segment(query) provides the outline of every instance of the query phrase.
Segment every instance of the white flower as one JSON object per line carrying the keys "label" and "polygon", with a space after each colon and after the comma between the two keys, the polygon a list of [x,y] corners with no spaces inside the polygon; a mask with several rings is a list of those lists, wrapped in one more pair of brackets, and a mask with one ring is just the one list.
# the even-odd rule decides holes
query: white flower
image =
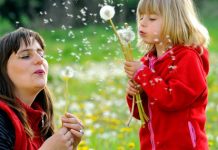
{"label": "white flower", "polygon": [[115,10],[114,7],[113,7],[109,5],[107,5],[103,6],[100,10],[100,14],[101,18],[107,21],[108,20],[112,19],[113,18],[115,14]]}
{"label": "white flower", "polygon": [[121,40],[122,44],[126,45],[133,41],[135,38],[135,33],[131,30],[132,29],[128,27],[128,28],[118,30],[117,32]]}
{"label": "white flower", "polygon": [[63,80],[66,80],[73,77],[74,76],[74,72],[72,68],[73,67],[67,66],[61,71],[61,76]]}

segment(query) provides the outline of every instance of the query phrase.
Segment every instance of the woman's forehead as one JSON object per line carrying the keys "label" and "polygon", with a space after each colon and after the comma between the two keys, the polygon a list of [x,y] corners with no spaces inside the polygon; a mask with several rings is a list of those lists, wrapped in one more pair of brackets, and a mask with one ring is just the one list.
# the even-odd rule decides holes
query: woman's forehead
{"label": "woman's forehead", "polygon": [[25,43],[24,39],[21,39],[20,47],[18,51],[24,49],[31,48],[35,47],[33,48],[41,48],[40,44],[39,43],[35,38],[31,37],[30,37],[27,43],[26,41]]}

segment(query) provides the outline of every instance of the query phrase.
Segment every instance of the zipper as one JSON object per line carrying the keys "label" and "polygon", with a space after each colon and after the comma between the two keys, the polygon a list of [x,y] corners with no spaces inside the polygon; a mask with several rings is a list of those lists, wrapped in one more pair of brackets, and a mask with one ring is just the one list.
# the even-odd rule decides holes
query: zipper
{"label": "zipper", "polygon": [[155,150],[157,148],[155,146],[154,133],[151,122],[152,122],[152,114],[151,109],[149,105],[149,104],[148,102],[148,106],[149,114],[150,118],[148,124],[148,128],[150,132],[150,140],[152,148],[152,150]]}
{"label": "zipper", "polygon": [[188,126],[191,139],[193,148],[197,147],[196,146],[196,135],[195,130],[191,122],[189,120],[188,122]]}

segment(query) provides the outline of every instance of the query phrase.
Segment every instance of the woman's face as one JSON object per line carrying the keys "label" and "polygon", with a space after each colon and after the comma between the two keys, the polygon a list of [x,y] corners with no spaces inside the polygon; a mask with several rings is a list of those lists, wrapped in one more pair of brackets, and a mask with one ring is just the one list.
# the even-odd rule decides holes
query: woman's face
{"label": "woman's face", "polygon": [[47,83],[48,65],[47,61],[44,58],[44,51],[41,47],[39,43],[34,39],[31,39],[31,43],[27,46],[25,45],[24,41],[22,41],[19,49],[16,54],[15,52],[10,55],[7,65],[7,72],[9,77],[13,83],[15,87],[15,95],[17,96],[21,94],[35,94],[39,92],[44,88]]}

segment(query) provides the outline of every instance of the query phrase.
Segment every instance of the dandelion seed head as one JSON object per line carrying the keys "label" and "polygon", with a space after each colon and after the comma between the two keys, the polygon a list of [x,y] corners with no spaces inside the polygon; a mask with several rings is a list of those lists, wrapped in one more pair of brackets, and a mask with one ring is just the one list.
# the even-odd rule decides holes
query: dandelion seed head
{"label": "dandelion seed head", "polygon": [[106,21],[112,19],[113,18],[115,14],[115,10],[113,6],[107,5],[103,6],[100,10],[100,17]]}
{"label": "dandelion seed head", "polygon": [[121,40],[122,44],[126,45],[133,41],[135,38],[135,34],[131,29],[130,27],[122,29],[121,29],[117,31],[118,34]]}
{"label": "dandelion seed head", "polygon": [[74,75],[74,70],[71,68],[73,67],[67,66],[62,70],[61,71],[61,76],[63,80],[67,80],[73,77]]}

